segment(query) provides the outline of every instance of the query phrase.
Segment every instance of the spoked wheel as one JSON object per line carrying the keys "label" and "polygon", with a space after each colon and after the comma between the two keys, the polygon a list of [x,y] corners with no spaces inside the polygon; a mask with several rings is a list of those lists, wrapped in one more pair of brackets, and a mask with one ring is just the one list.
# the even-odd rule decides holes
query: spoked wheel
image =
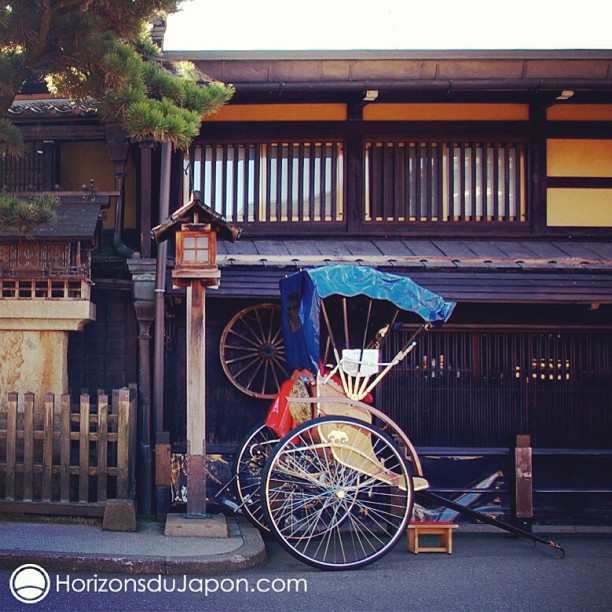
{"label": "spoked wheel", "polygon": [[261,500],[261,476],[266,460],[270,453],[272,448],[278,441],[278,436],[274,431],[265,425],[259,425],[251,430],[244,439],[234,460],[233,472],[236,478],[235,483],[237,500],[246,518],[255,526],[269,533],[269,528],[265,521]]}
{"label": "spoked wheel", "polygon": [[307,422],[290,431],[272,450],[263,472],[261,494],[265,519],[271,531],[288,552],[305,563],[323,569],[337,570],[358,568],[374,562],[391,550],[406,529],[412,507],[412,483],[406,463],[396,445],[388,436],[371,424],[347,417],[321,417]]}
{"label": "spoked wheel", "polygon": [[248,307],[238,312],[227,324],[222,334],[220,344],[220,358],[222,367],[232,384],[245,393],[253,397],[270,399],[274,398],[282,381],[288,377],[285,367],[284,347],[280,319],[280,306],[273,304],[265,303]]}

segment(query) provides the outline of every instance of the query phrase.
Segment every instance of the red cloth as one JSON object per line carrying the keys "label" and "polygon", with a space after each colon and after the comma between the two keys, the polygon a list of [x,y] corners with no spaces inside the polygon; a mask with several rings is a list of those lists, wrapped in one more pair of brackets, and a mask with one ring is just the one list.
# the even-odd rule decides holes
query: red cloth
{"label": "red cloth", "polygon": [[293,428],[295,424],[288,406],[287,398],[294,383],[293,378],[289,378],[282,383],[277,394],[270,407],[264,423],[269,427],[280,437],[284,435]]}

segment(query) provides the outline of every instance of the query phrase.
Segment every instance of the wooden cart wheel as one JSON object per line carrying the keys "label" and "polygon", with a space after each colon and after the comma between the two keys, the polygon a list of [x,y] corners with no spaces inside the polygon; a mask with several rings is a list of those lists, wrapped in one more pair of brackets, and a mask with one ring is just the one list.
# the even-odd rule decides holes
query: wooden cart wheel
{"label": "wooden cart wheel", "polygon": [[253,397],[271,399],[275,397],[282,382],[288,375],[286,371],[284,349],[280,319],[280,308],[277,304],[263,303],[242,309],[228,322],[221,336],[220,349],[220,358],[223,369],[231,382],[244,393]]}

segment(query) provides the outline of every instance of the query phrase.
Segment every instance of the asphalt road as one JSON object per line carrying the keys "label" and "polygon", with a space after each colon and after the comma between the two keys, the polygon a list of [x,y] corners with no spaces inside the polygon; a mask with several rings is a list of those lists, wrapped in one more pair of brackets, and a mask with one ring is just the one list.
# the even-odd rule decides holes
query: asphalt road
{"label": "asphalt road", "polygon": [[552,549],[523,540],[516,540],[503,533],[470,534],[458,532],[455,537],[453,554],[410,554],[402,543],[383,559],[366,568],[349,572],[323,572],[309,567],[292,558],[274,543],[267,544],[267,561],[251,570],[217,576],[166,576],[77,573],[66,574],[47,569],[52,584],[48,594],[39,604],[21,604],[12,594],[8,584],[12,570],[0,571],[0,610],[131,610],[222,611],[226,612],[268,610],[274,611],[315,610],[319,612],[436,611],[492,611],[517,610],[601,612],[612,609],[612,537],[608,535],[559,535],[554,538],[564,546],[566,553],[564,559]]}

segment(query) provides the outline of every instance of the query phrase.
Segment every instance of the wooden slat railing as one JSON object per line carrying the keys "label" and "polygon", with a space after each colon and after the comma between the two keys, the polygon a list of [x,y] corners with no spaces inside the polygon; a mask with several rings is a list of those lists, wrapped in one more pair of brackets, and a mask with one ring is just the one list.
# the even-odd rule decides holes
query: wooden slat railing
{"label": "wooden slat railing", "polygon": [[88,394],[80,395],[78,406],[72,407],[69,395],[62,395],[57,410],[53,393],[46,394],[42,403],[36,407],[34,393],[25,393],[22,406],[17,393],[9,392],[6,410],[0,409],[0,512],[21,512],[102,516],[107,498],[133,498],[134,492],[136,390],[132,387],[113,391],[113,402],[109,406],[108,395],[99,394],[92,403]]}
{"label": "wooden slat railing", "polygon": [[39,278],[4,278],[0,277],[0,299],[54,300],[89,300],[91,293],[91,282],[87,277],[77,278],[68,276],[64,278],[57,277]]}

